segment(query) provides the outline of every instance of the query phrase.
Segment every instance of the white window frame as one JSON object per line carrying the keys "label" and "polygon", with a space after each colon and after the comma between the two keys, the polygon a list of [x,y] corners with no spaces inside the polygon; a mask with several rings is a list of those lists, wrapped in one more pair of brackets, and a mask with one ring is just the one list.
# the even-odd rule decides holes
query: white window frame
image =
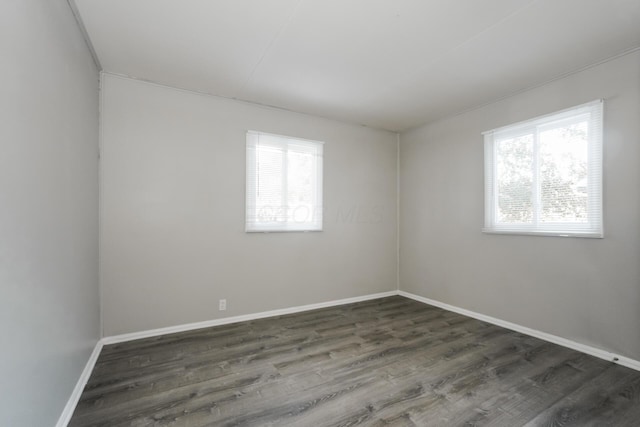
{"label": "white window frame", "polygon": [[[245,229],[246,233],[257,232],[270,232],[323,231],[323,148],[325,142],[249,130],[246,136],[246,204]],[[315,178],[313,185],[312,208],[304,208],[304,220],[295,219],[295,215],[302,206],[292,205],[287,198],[285,190],[280,205],[271,207],[278,211],[279,219],[268,221],[261,217],[258,205],[258,184],[257,157],[260,146],[266,146],[275,147],[283,151],[283,167],[286,171],[287,152],[291,150],[312,154],[314,160],[311,165],[313,169],[311,173]],[[287,176],[283,173],[282,177],[284,189],[287,185]]]}
{"label": "white window frame", "polygon": [[[602,135],[603,119],[603,99],[591,102],[521,122],[484,132],[485,182],[485,223],[482,231],[486,233],[551,236],[600,238],[604,237],[602,207],[602,171],[603,149]],[[588,142],[587,179],[588,208],[587,223],[560,223],[542,222],[538,220],[542,206],[539,197],[539,168],[538,159],[539,133],[547,127],[555,127],[561,122],[583,121],[587,117],[589,123]],[[497,152],[496,141],[529,134],[533,135],[534,141],[533,146],[534,154],[533,167],[533,201],[534,217],[531,223],[502,223],[498,221],[498,205]]]}

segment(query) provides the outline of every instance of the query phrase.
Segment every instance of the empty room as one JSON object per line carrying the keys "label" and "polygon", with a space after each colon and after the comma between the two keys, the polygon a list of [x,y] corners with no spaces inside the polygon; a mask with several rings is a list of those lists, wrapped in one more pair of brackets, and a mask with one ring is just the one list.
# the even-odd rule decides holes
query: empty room
{"label": "empty room", "polygon": [[640,416],[640,0],[3,0],[0,4],[0,337],[0,425],[9,427],[152,426],[639,426]]}

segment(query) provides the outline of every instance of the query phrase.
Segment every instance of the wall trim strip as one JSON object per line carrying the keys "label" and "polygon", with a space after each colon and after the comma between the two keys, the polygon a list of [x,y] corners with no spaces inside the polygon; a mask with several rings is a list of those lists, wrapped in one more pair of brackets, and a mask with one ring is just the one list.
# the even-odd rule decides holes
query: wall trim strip
{"label": "wall trim strip", "polygon": [[229,317],[162,328],[137,332],[106,337],[102,339],[104,345],[124,342],[139,339],[186,331],[253,320],[289,314],[342,305],[375,299],[397,295],[397,290],[379,293],[318,303],[260,312],[251,314]]}
{"label": "wall trim strip", "polygon": [[69,422],[78,403],[85,386],[93,370],[99,355],[104,345],[120,343],[134,340],[228,324],[290,314],[324,308],[398,295],[423,303],[499,326],[556,344],[618,364],[635,370],[640,371],[640,361],[554,335],[445,303],[400,290],[379,293],[287,308],[186,324],[106,337],[98,341],[55,427],[65,427]]}
{"label": "wall trim strip", "polygon": [[499,326],[553,343],[621,365],[635,370],[640,371],[640,361],[612,353],[608,351],[580,343],[558,336],[493,317],[424,297],[404,291],[398,291],[399,295],[405,297],[466,316]]}
{"label": "wall trim strip", "polygon": [[56,423],[56,427],[66,427],[70,421],[84,389],[90,377],[103,346],[102,340],[99,340],[96,344],[68,400],[61,415]]}

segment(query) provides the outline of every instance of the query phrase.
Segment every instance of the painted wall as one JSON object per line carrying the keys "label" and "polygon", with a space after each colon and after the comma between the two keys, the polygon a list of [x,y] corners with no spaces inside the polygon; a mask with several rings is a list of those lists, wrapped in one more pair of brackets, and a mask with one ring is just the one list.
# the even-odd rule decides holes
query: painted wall
{"label": "painted wall", "polygon": [[22,427],[55,425],[99,337],[98,264],[98,73],[68,5],[65,0],[17,0],[0,3],[0,50],[2,57],[0,72],[0,345],[0,425]]}
{"label": "painted wall", "polygon": [[[103,73],[101,185],[101,273],[104,332],[106,336],[358,296],[396,289],[397,144],[395,134],[309,116],[160,86]],[[324,141],[324,231],[308,233],[245,233],[245,136],[247,129]],[[228,311],[218,311],[218,299],[227,298]]]}
{"label": "painted wall", "polygon": [[[401,203],[400,288],[405,291],[550,333],[640,360],[640,227],[640,51],[625,56],[481,108],[410,131],[401,136]],[[483,131],[590,101],[605,98],[604,141],[604,239],[565,238],[482,234],[484,197],[483,192]]]}

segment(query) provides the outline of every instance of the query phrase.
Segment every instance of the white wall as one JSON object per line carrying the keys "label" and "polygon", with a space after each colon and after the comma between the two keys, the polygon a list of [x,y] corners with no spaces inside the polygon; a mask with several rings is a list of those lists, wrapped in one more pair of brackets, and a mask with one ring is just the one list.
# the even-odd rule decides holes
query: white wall
{"label": "white wall", "polygon": [[[103,73],[101,187],[101,274],[104,332],[106,336],[375,293],[396,289],[396,135],[305,115],[177,90]],[[245,136],[247,129],[324,141],[324,202],[326,210],[323,232],[306,233],[244,233],[245,185]],[[228,311],[218,312],[218,299],[227,298]]]}
{"label": "white wall", "polygon": [[[401,136],[401,247],[400,288],[406,291],[567,338],[640,360],[640,358],[640,218],[640,53],[636,52],[492,104],[406,133]],[[605,239],[596,239],[496,235],[482,234],[483,218],[483,131],[590,101],[605,98],[604,141],[604,205]]]}
{"label": "white wall", "polygon": [[98,74],[66,0],[13,0],[0,3],[0,190],[0,422],[3,426],[40,427],[55,424],[99,337],[98,264]]}

